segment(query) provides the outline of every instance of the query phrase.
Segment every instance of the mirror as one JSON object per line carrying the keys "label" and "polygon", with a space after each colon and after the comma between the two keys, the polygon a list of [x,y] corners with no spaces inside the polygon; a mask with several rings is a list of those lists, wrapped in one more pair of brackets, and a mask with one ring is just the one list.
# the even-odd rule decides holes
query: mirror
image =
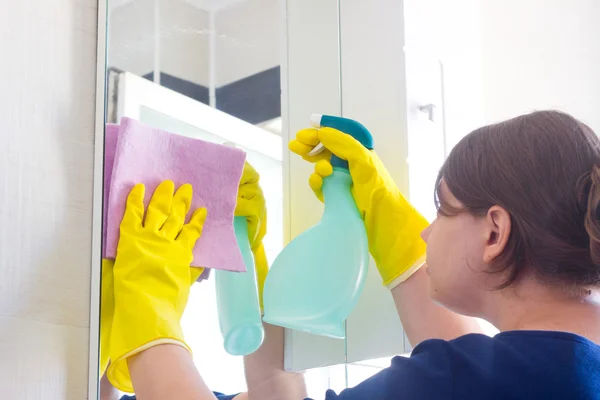
{"label": "mirror", "polygon": [[[313,167],[287,151],[287,142],[300,129],[307,126],[312,112],[349,116],[362,122],[374,133],[376,150],[399,187],[425,216],[433,219],[432,188],[438,170],[451,148],[468,132],[480,126],[540,108],[558,108],[573,114],[598,131],[600,98],[592,94],[599,52],[588,27],[569,20],[569,30],[560,29],[565,9],[546,13],[546,5],[523,10],[515,0],[508,6],[475,0],[444,1],[348,2],[320,0],[107,0],[108,10],[105,120],[108,125],[121,124],[124,118],[178,136],[218,144],[233,143],[259,174],[269,214],[264,244],[269,264],[278,256],[285,243],[319,221],[323,209],[306,183]],[[308,394],[321,399],[325,390],[352,387],[388,365],[391,355],[409,353],[411,349],[388,290],[383,288],[376,267],[371,263],[362,298],[345,324],[346,338],[339,340],[285,330],[285,368],[290,371],[305,371]],[[210,389],[228,394],[246,391],[243,359],[226,353],[219,327],[215,273],[206,271],[193,286],[182,322],[186,340],[194,352],[194,363]],[[105,399],[120,398],[104,378],[100,387]],[[107,137],[106,165],[113,163]],[[574,12],[592,15],[581,5]],[[522,19],[514,22],[515,9],[522,13]]]}
{"label": "mirror", "polygon": [[[246,153],[246,159],[258,172],[269,212],[267,231],[264,241],[267,258],[271,261],[283,247],[283,215],[281,79],[281,67],[283,35],[281,3],[273,0],[108,0],[107,91],[106,120],[107,124],[119,124],[124,117],[167,132],[218,144],[229,142]],[[242,358],[229,355],[223,348],[223,338],[219,329],[216,303],[215,276],[206,270],[198,282],[192,286],[189,300],[182,322],[186,340],[196,355],[194,361],[208,386],[216,391],[228,393],[242,392],[246,389]],[[109,391],[109,383],[103,380],[101,390]]]}

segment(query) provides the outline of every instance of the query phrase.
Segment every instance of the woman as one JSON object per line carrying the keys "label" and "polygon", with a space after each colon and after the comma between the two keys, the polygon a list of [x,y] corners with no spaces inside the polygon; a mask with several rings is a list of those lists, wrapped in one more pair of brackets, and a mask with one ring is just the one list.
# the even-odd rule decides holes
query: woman
{"label": "woman", "polygon": [[[600,141],[588,127],[566,114],[543,110],[471,132],[453,150],[441,169],[436,187],[437,219],[420,233],[427,246],[427,268],[420,268],[419,243],[414,231],[424,221],[402,197],[375,154],[364,149],[349,136],[331,129],[301,131],[289,148],[317,164],[309,182],[319,197],[323,178],[332,172],[328,162],[306,156],[319,141],[338,156],[349,161],[357,205],[363,214],[369,238],[369,246],[385,284],[390,287],[405,328],[415,348],[410,358],[396,357],[389,368],[341,394],[327,393],[325,399],[595,399],[600,397],[600,307],[598,287],[600,283]],[[165,398],[215,399],[204,385],[183,345],[166,344],[145,349],[126,359],[140,399]],[[297,387],[298,381],[287,386],[275,378],[263,381],[264,396],[253,395],[249,380],[250,398],[301,398],[283,396]],[[493,338],[482,335],[471,317],[484,318],[502,332]],[[267,397],[278,389],[279,397]],[[188,274],[181,263],[180,275]],[[175,317],[172,330],[178,330]]]}

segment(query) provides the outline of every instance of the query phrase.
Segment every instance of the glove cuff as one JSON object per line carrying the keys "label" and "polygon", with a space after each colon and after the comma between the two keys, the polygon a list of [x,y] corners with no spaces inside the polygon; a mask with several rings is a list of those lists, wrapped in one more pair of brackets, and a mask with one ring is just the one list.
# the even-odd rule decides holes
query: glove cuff
{"label": "glove cuff", "polygon": [[408,279],[425,264],[426,258],[425,254],[418,258],[409,268],[393,277],[383,281],[384,286],[386,286],[389,290],[393,289],[401,283],[405,282]]}
{"label": "glove cuff", "polygon": [[163,344],[175,344],[183,347],[191,353],[190,349],[183,339],[183,333],[180,323],[181,315],[171,306],[166,303],[154,299],[146,303],[130,304],[124,309],[116,308],[111,332],[110,359],[111,363],[107,371],[107,376],[112,385],[123,392],[133,392],[127,361],[128,358],[152,347]]}
{"label": "glove cuff", "polygon": [[119,356],[117,356],[115,361],[111,361],[106,374],[108,379],[113,386],[122,392],[133,393],[134,390],[128,367],[127,359],[148,349],[155,346],[167,344],[177,345],[182,347],[192,354],[191,348],[182,340],[178,338],[157,338],[140,346],[130,350]]}

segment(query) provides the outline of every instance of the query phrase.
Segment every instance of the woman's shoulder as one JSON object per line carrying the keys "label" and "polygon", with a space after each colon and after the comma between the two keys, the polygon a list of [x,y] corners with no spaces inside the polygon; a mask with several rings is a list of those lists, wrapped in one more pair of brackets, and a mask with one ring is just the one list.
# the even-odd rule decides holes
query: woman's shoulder
{"label": "woman's shoulder", "polygon": [[[506,331],[493,336],[479,334],[468,334],[449,341],[434,339],[424,341],[415,347],[412,353],[412,357],[428,357],[433,354],[436,360],[446,357],[450,358],[463,357],[471,358],[475,362],[482,361],[488,356],[493,356],[496,363],[504,358],[512,358],[512,356],[521,356],[525,354],[534,354],[538,353],[547,356],[555,357],[557,353],[565,352],[570,356],[575,348],[579,351],[596,356],[600,359],[600,346],[581,336],[567,332],[547,331]],[[472,358],[471,354],[476,354],[477,358]]]}
{"label": "woman's shoulder", "polygon": [[[502,333],[493,337],[479,334],[469,334],[450,341],[434,339],[424,341],[415,347],[410,357],[402,356],[395,357],[389,367],[354,388],[344,391],[339,395],[329,392],[327,399],[345,400],[414,398],[423,399],[468,399],[549,398],[595,399],[600,390],[595,378],[600,372],[600,352],[595,344],[575,335],[552,332],[521,332]],[[576,385],[578,393],[574,393],[571,385]],[[586,356],[591,362],[580,363]]]}
{"label": "woman's shoulder", "polygon": [[[461,398],[468,398],[469,393],[485,393],[486,397],[479,398],[509,398],[519,393],[533,394],[546,393],[552,397],[557,394],[567,394],[571,385],[576,385],[583,395],[571,398],[598,398],[585,396],[590,393],[597,393],[600,385],[595,377],[600,373],[600,346],[583,337],[565,332],[541,331],[511,331],[501,333],[492,337],[480,334],[469,334],[450,341],[436,340],[427,340],[416,346],[409,359],[395,358],[392,365],[398,370],[409,364],[427,367],[430,373],[453,375],[453,393]],[[541,398],[525,396],[521,398]],[[504,397],[496,394],[505,393]]]}
{"label": "woman's shoulder", "polygon": [[[427,358],[431,356],[439,363],[440,359],[457,355],[461,353],[468,353],[472,351],[480,352],[483,348],[489,348],[495,345],[496,338],[481,334],[474,333],[461,336],[453,340],[431,339],[425,340],[414,347],[410,359],[421,358]],[[399,362],[403,362],[403,357],[395,357],[394,361]]]}

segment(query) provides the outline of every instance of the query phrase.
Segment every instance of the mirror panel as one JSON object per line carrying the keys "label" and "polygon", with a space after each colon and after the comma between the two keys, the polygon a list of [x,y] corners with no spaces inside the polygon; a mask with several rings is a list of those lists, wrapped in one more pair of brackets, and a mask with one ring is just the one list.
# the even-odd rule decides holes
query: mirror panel
{"label": "mirror panel", "polygon": [[[106,122],[117,123],[124,117],[133,118],[147,125],[184,136],[221,144],[229,142],[246,152],[248,161],[259,173],[269,212],[267,235],[264,241],[268,259],[272,260],[283,247],[283,188],[281,90],[281,61],[283,53],[283,31],[281,2],[274,0],[132,0],[128,1],[108,0],[109,15],[108,36],[108,95]],[[223,348],[223,339],[219,331],[214,274],[193,286],[182,323],[187,342],[194,351],[194,361],[208,386],[219,392],[234,393],[246,390],[242,358],[229,355]]]}

